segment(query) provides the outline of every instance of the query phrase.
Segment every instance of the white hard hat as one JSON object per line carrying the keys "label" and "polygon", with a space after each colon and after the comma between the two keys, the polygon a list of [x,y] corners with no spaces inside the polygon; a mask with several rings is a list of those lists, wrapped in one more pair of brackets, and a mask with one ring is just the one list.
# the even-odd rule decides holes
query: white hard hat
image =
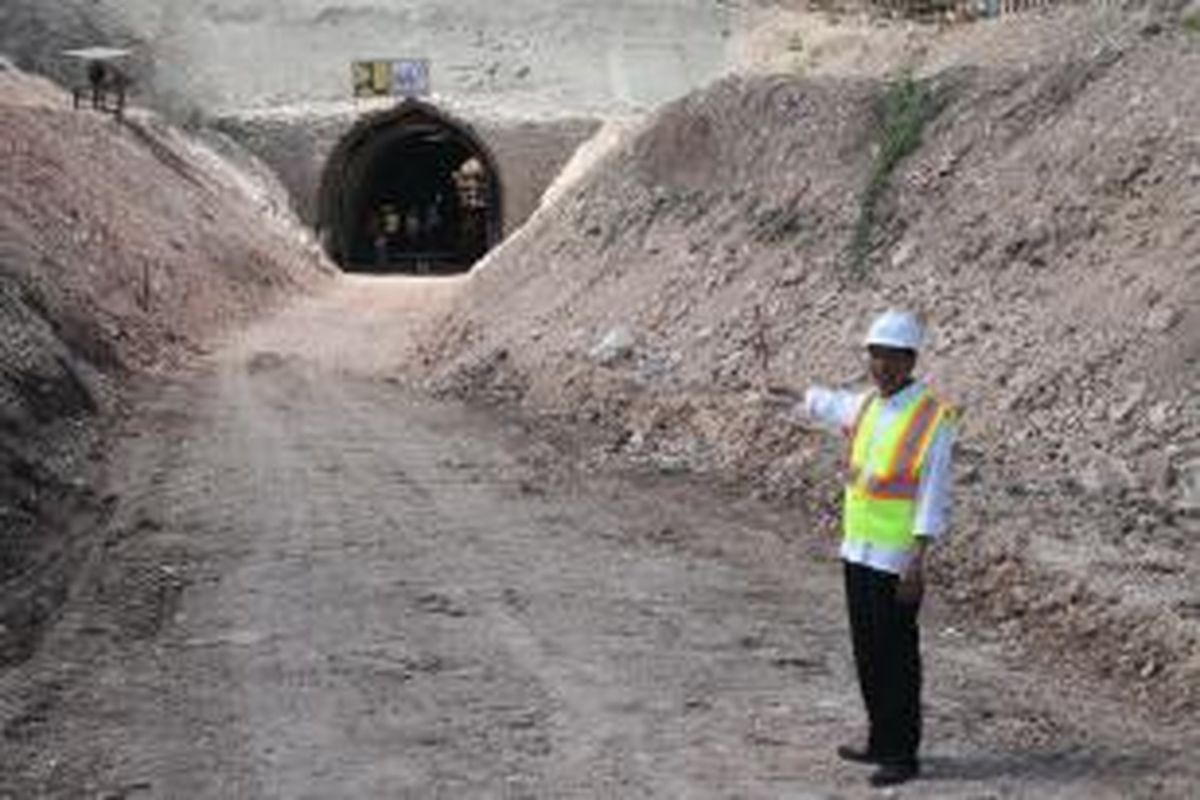
{"label": "white hard hat", "polygon": [[910,312],[897,310],[888,310],[876,318],[870,328],[865,341],[866,345],[877,345],[901,349],[918,350],[923,340],[923,331],[915,315]]}

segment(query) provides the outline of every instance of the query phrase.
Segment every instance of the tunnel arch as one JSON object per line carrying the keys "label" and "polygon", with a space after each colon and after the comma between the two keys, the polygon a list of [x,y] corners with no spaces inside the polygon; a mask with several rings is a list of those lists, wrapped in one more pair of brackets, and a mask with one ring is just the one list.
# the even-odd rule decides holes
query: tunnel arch
{"label": "tunnel arch", "polygon": [[346,271],[400,273],[463,273],[503,238],[502,182],[494,156],[474,131],[428,104],[410,99],[393,109],[369,115],[355,125],[339,142],[327,161],[320,187],[318,225],[327,254]]}

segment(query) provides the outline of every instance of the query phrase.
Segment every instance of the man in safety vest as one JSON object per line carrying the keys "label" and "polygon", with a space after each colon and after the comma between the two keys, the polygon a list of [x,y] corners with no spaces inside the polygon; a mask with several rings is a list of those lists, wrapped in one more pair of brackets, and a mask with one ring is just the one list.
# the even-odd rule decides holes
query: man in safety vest
{"label": "man in safety vest", "polygon": [[805,392],[804,411],[810,417],[843,432],[849,441],[849,467],[844,495],[842,556],[855,665],[870,725],[866,746],[839,746],[837,753],[844,760],[878,765],[870,780],[874,786],[896,785],[918,776],[918,752],[921,736],[921,674],[918,617],[924,586],[924,565],[927,546],[944,530],[948,514],[953,411],[912,375],[924,333],[912,313],[891,310],[877,317],[865,340],[874,390],[860,394],[814,387]]}

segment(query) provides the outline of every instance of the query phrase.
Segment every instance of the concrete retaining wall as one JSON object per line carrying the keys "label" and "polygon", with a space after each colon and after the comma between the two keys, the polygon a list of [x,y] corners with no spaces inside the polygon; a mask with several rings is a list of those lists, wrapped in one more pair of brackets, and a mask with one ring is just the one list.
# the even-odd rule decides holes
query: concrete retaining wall
{"label": "concrete retaining wall", "polygon": [[[238,141],[273,169],[290,192],[296,212],[309,226],[320,227],[319,198],[323,173],[336,146],[369,113],[383,111],[388,106],[373,106],[368,109],[338,106],[323,110],[258,112],[224,117],[216,122],[218,129]],[[594,134],[601,123],[595,119],[577,117],[537,120],[504,119],[465,110],[442,108],[443,113],[473,131],[482,140],[495,158],[503,188],[504,232],[512,232],[537,209],[541,196],[579,146]]]}

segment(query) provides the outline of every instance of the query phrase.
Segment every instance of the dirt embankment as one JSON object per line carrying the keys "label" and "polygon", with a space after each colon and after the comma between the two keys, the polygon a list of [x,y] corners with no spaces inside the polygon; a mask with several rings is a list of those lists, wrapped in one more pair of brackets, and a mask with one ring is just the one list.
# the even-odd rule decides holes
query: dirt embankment
{"label": "dirt embankment", "polygon": [[0,663],[26,654],[40,623],[51,617],[63,598],[71,575],[86,556],[92,524],[104,505],[90,490],[90,457],[97,452],[96,421],[117,408],[122,386],[143,371],[181,365],[211,336],[258,311],[282,294],[313,285],[326,270],[315,250],[307,248],[283,211],[284,201],[270,185],[257,184],[216,150],[138,112],[122,123],[91,111],[72,112],[55,85],[6,68],[0,71],[0,561]]}
{"label": "dirt embankment", "polygon": [[881,199],[864,271],[854,270],[848,252],[881,137],[879,105],[887,86],[868,78],[733,78],[665,108],[477,270],[459,309],[428,336],[425,357],[439,390],[476,399],[520,403],[531,415],[597,426],[605,435],[589,457],[638,461],[658,469],[711,471],[745,481],[761,493],[807,503],[834,528],[840,445],[800,422],[770,389],[819,382],[857,384],[865,379],[858,343],[871,315],[889,305],[913,306],[926,316],[936,337],[920,368],[965,411],[959,446],[956,526],[937,561],[944,593],[1035,652],[1117,680],[1123,691],[1165,713],[1187,714],[1200,703],[1200,551],[1197,546],[1200,504],[1200,315],[1200,83],[1200,39],[1170,18],[1158,23],[1117,26],[1073,49],[1060,46],[1022,63],[939,70],[928,83],[938,108],[918,151],[899,165]]}

